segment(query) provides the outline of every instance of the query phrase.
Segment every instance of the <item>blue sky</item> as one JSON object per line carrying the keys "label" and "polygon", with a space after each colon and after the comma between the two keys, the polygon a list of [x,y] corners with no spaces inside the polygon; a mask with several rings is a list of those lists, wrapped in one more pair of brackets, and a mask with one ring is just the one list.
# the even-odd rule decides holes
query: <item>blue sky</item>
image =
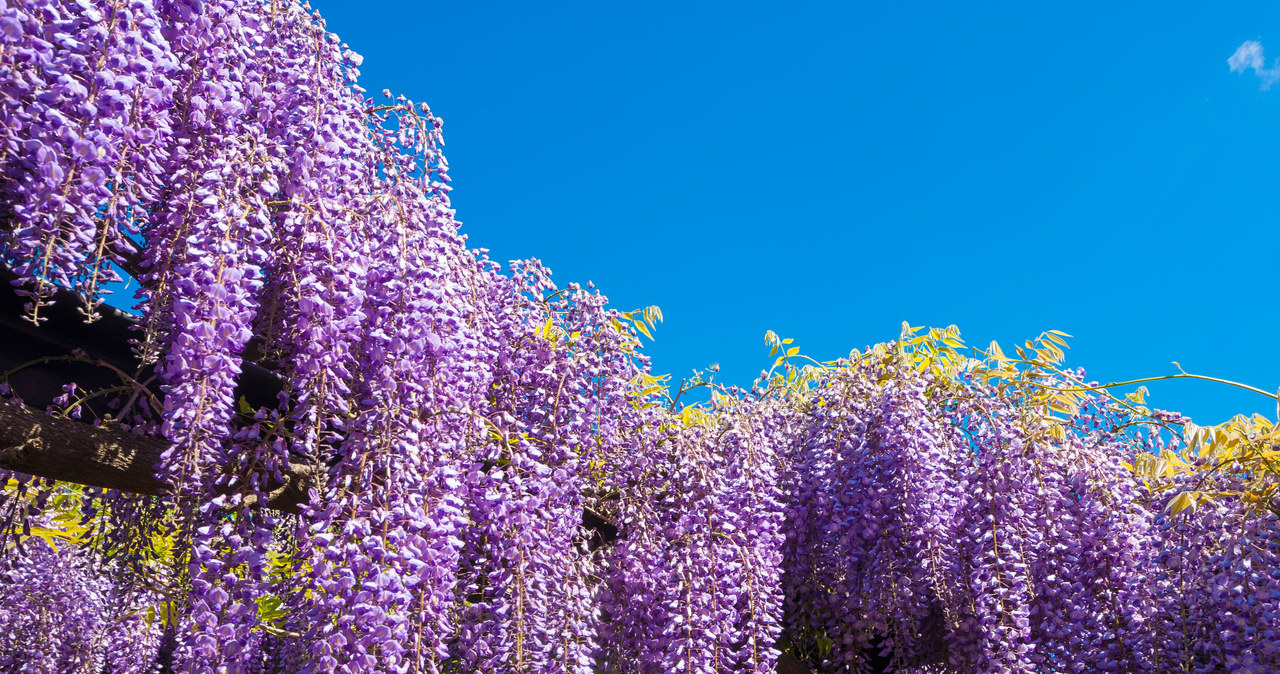
{"label": "blue sky", "polygon": [[[970,344],[1020,342],[1052,327],[1073,334],[1069,360],[1103,381],[1171,373],[1176,359],[1189,371],[1239,380],[1269,390],[1280,386],[1278,296],[1280,270],[1280,85],[1267,90],[1280,49],[1280,5],[1265,2],[1209,3],[947,3],[506,3],[362,2],[313,0],[333,30],[365,57],[362,82],[372,93],[386,87],[428,104],[444,118],[456,207],[472,246],[489,248],[496,259],[539,257],[565,282],[593,280],[620,309],[659,304],[667,317],[650,349],[655,370],[681,375],[718,361],[723,380],[747,385],[769,362],[762,334],[771,328],[821,360],[897,336],[900,323],[959,326]],[[1276,414],[1274,402],[1212,384],[1181,381],[1152,386],[1152,404],[1213,424],[1237,412]],[[1269,52],[1261,71],[1231,72],[1227,59],[1249,39]]]}

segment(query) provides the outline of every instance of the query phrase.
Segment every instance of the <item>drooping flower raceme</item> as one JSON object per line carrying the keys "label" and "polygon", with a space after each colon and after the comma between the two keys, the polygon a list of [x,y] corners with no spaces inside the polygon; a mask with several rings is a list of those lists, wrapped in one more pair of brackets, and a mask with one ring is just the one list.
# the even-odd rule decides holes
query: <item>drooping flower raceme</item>
{"label": "drooping flower raceme", "polygon": [[0,567],[0,604],[5,628],[0,634],[0,670],[37,674],[59,674],[67,672],[103,672],[119,674],[147,671],[158,654],[163,624],[151,607],[158,598],[145,590],[131,588],[124,578],[116,576],[120,568],[94,568],[95,560],[64,541],[56,547],[42,539],[28,541],[23,555],[5,560]]}

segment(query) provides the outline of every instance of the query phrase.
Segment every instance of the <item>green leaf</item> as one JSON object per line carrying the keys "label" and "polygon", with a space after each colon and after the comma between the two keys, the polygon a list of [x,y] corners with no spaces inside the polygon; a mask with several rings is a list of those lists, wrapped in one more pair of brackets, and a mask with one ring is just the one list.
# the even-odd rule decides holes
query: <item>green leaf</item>
{"label": "green leaf", "polygon": [[824,633],[817,640],[819,656],[825,658],[830,656],[834,643],[835,642]]}

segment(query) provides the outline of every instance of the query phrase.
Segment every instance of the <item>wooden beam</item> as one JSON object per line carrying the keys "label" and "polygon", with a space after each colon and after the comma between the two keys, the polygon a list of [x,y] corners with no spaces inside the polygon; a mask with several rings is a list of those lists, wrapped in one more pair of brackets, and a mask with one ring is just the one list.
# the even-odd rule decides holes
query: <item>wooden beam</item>
{"label": "wooden beam", "polygon": [[[162,495],[169,492],[169,486],[155,477],[155,468],[168,444],[157,439],[43,414],[11,400],[0,399],[0,468],[77,484],[148,495]],[[307,489],[316,483],[319,471],[312,466],[286,474],[285,484],[275,485],[268,493],[267,507],[296,514],[307,497]]]}

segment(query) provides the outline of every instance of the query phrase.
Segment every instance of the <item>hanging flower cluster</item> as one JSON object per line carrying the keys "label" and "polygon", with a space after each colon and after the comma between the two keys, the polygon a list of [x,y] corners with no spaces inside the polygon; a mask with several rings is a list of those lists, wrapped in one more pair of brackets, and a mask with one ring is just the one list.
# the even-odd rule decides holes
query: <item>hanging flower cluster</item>
{"label": "hanging flower cluster", "polygon": [[[1167,509],[1170,497],[1198,478],[1200,489],[1232,490],[1220,478],[1183,475],[1151,481],[1140,478],[1132,465],[1168,451],[1160,434],[1134,434],[1128,430],[1139,417],[1096,396],[1085,396],[1059,432],[1027,400],[966,378],[947,379],[919,369],[900,351],[878,349],[850,366],[829,371],[810,392],[810,405],[795,443],[784,580],[787,633],[818,672],[862,671],[869,665],[896,671],[1152,672],[1268,671],[1280,666],[1273,638],[1280,633],[1280,548],[1275,504],[1248,507],[1239,499],[1221,499],[1193,514]],[[1040,380],[1036,385],[1072,391],[1069,383]]]}
{"label": "hanging flower cluster", "polygon": [[782,602],[780,583],[783,511],[778,451],[784,436],[777,417],[747,401],[725,397],[710,411],[672,419],[657,415],[637,435],[642,443],[620,462],[611,479],[622,500],[617,509],[622,535],[607,554],[603,606],[609,617],[606,634],[608,672],[772,672],[776,666]]}
{"label": "hanging flower cluster", "polygon": [[36,674],[60,674],[70,672],[125,674],[139,671],[141,665],[155,661],[161,644],[162,626],[152,613],[157,598],[144,588],[133,587],[118,576],[119,569],[94,568],[95,560],[65,542],[57,546],[37,537],[27,542],[24,555],[8,558],[0,567],[0,603],[5,629],[0,634],[0,670]]}
{"label": "hanging flower cluster", "polygon": [[[193,672],[774,672],[785,658],[822,672],[1278,671],[1280,664],[1280,532],[1273,490],[1237,499],[1256,478],[1247,465],[1226,463],[1205,474],[1134,470],[1176,450],[1167,434],[1133,431],[1153,419],[1089,393],[1055,409],[1036,390],[1076,391],[1077,378],[1042,377],[1013,388],[914,357],[901,343],[802,371],[789,366],[751,391],[718,387],[710,403],[679,407],[639,350],[656,317],[614,311],[591,285],[558,287],[535,259],[502,267],[466,245],[454,217],[439,117],[403,97],[367,98],[357,82],[361,60],[297,0],[7,0],[0,4],[0,248],[38,325],[59,287],[77,290],[87,318],[123,273],[138,282],[136,350],[143,369],[121,390],[89,391],[68,382],[59,404],[71,417],[165,440],[168,450],[154,472],[170,489],[161,497],[83,491],[92,544],[48,546],[33,538],[14,548],[58,486],[14,474],[1,510],[6,537],[0,577],[0,668],[27,671],[143,672],[158,666]],[[249,367],[270,371],[280,389],[275,402],[251,403],[239,388]],[[282,486],[304,477],[305,495],[291,513],[265,507]],[[1223,494],[1195,508],[1166,508],[1174,494]]]}

